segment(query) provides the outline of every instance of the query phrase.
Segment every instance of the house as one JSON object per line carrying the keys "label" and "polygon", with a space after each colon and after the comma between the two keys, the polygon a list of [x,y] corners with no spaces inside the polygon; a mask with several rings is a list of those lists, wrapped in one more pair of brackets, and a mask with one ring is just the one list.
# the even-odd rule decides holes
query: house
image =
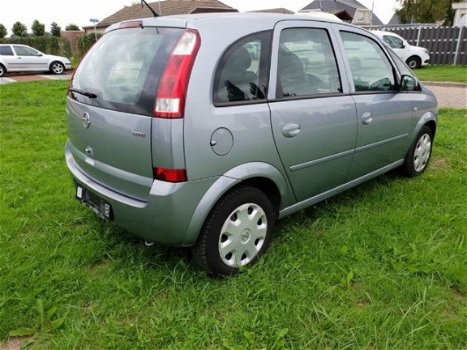
{"label": "house", "polygon": [[[149,3],[152,9],[160,16],[188,14],[219,12],[237,12],[239,11],[217,0],[167,0],[163,1]],[[88,26],[83,28],[87,34],[96,32],[99,33],[103,33],[107,27],[115,23],[126,20],[149,17],[153,17],[151,12],[146,6],[142,7],[138,2],[138,4],[127,6],[111,15],[105,18],[94,26]]]}
{"label": "house", "polygon": [[453,25],[458,27],[463,26],[467,26],[467,0],[462,1],[464,2],[452,3],[452,8],[455,12],[454,20]]}
{"label": "house", "polygon": [[388,25],[400,25],[401,23],[399,16],[395,13],[391,18],[389,22],[388,21]]}
{"label": "house", "polygon": [[356,0],[315,0],[299,11],[299,13],[307,13],[319,11],[330,13],[336,16],[343,21],[362,26],[383,25],[382,21],[369,9]]}
{"label": "house", "polygon": [[274,8],[270,9],[264,9],[251,11],[249,12],[266,13],[271,13],[288,14],[294,14],[294,12],[285,8]]}

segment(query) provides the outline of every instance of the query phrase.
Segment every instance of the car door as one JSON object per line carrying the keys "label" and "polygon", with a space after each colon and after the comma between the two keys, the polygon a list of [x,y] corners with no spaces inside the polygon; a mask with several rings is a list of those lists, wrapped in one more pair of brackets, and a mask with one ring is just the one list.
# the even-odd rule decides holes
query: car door
{"label": "car door", "polygon": [[0,55],[7,71],[11,71],[15,69],[16,57],[10,45],[0,45]]}
{"label": "car door", "polygon": [[279,23],[275,26],[271,64],[271,75],[268,99],[271,115],[271,123],[276,146],[297,198],[301,201],[327,191],[340,185],[347,181],[357,137],[357,120],[354,99],[349,95],[347,79],[343,71],[343,61],[340,53],[336,52],[335,41],[331,29],[331,24],[311,21],[288,21]]}
{"label": "car door", "polygon": [[350,76],[352,96],[356,104],[358,119],[358,136],[354,159],[350,176],[352,180],[391,165],[393,166],[403,161],[408,148],[412,111],[412,102],[409,94],[403,93],[399,90],[397,82],[397,71],[381,43],[365,31],[352,27],[339,25],[336,29],[341,40],[341,44],[345,52],[346,62]]}
{"label": "car door", "polygon": [[20,45],[12,45],[13,48],[16,54],[16,66],[18,70],[31,71],[44,71],[48,70],[48,58],[38,51],[32,48],[26,46]]}

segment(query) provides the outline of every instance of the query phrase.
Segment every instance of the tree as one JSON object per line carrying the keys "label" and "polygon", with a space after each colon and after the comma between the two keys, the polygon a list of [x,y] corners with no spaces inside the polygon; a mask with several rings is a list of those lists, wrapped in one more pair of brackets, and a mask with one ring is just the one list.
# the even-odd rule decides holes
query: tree
{"label": "tree", "polygon": [[0,23],[0,39],[6,37],[7,34],[7,30],[4,25]]}
{"label": "tree", "polygon": [[400,18],[401,23],[434,23],[438,21],[442,21],[448,24],[452,23],[453,14],[452,7],[452,2],[459,2],[463,0],[399,0],[401,5],[399,9],[396,11],[396,15]]}
{"label": "tree", "polygon": [[34,20],[31,27],[34,36],[44,36],[45,32],[45,24],[41,23],[37,20]]}
{"label": "tree", "polygon": [[12,34],[19,37],[26,37],[27,35],[27,27],[22,23],[18,21],[14,23],[12,27]]}
{"label": "tree", "polygon": [[51,25],[51,32],[52,36],[59,37],[61,36],[61,28],[56,22],[52,22]]}
{"label": "tree", "polygon": [[68,24],[65,28],[66,31],[80,30],[80,28],[75,24]]}

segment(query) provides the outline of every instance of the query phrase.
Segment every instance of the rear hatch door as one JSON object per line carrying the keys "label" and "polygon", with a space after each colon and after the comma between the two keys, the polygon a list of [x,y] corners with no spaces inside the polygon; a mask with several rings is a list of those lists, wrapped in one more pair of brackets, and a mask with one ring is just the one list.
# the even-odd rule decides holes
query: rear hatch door
{"label": "rear hatch door", "polygon": [[115,30],[104,35],[93,47],[83,60],[71,81],[67,104],[67,111],[69,127],[69,146],[75,162],[87,176],[104,186],[125,195],[142,200],[147,199],[153,180],[153,174],[151,148],[151,127],[157,85],[167,59],[174,47],[182,31],[178,28],[160,28],[138,26]]}

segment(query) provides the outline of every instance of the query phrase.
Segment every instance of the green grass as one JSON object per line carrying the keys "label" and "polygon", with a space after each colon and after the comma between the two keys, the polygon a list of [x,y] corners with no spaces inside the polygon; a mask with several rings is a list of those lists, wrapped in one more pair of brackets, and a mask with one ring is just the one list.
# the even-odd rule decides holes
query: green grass
{"label": "green grass", "polygon": [[466,130],[465,111],[442,110],[432,162],[426,174],[419,178],[407,179],[388,174],[283,220],[278,226],[271,249],[256,266],[229,280],[214,280],[207,277],[182,250],[154,246],[147,247],[121,230],[102,222],[74,200],[74,190],[64,162],[63,149],[67,137],[64,107],[67,82],[40,82],[0,86],[0,187],[0,343],[14,336],[24,335],[24,343],[41,348],[197,349],[212,348],[243,349],[266,348],[271,349],[376,348],[409,349],[466,348],[467,293]]}
{"label": "green grass", "polygon": [[422,81],[449,82],[460,83],[467,84],[467,66],[429,66],[414,70],[414,72],[418,78]]}

